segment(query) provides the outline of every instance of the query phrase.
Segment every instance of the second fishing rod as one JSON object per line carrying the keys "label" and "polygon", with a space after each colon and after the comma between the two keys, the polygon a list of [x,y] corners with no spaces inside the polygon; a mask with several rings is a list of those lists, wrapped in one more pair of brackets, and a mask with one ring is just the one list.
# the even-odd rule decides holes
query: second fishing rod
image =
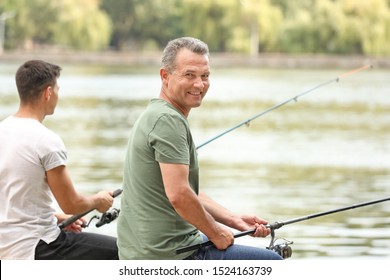
{"label": "second fishing rod", "polygon": [[325,86],[333,83],[338,82],[342,79],[357,73],[364,70],[369,69],[373,67],[372,65],[367,65],[360,67],[344,73],[335,78],[329,80],[319,84],[299,94],[287,99],[286,100],[271,107],[249,118],[230,128],[226,130],[196,147],[197,150],[204,146],[210,143],[227,134],[232,131],[237,129],[244,125],[248,125],[254,120],[266,114],[275,110],[276,109],[293,101],[298,101],[299,98]]}
{"label": "second fishing rod", "polygon": [[[390,197],[386,197],[384,198],[380,198],[375,200],[367,201],[346,206],[326,211],[315,213],[300,217],[288,220],[281,222],[276,222],[266,225],[267,228],[271,229],[271,239],[270,244],[266,249],[276,250],[279,254],[284,253],[280,250],[288,249],[288,245],[293,244],[290,240],[280,246],[280,245],[275,244],[275,230],[287,225],[324,216],[358,208],[364,207],[376,204],[390,201]],[[176,249],[176,254],[180,254],[186,252],[199,249],[203,247],[209,246],[214,244],[210,240],[200,243]],[[255,229],[245,231],[234,234],[234,238],[236,238],[252,234],[257,230]],[[286,253],[291,255],[291,249]]]}

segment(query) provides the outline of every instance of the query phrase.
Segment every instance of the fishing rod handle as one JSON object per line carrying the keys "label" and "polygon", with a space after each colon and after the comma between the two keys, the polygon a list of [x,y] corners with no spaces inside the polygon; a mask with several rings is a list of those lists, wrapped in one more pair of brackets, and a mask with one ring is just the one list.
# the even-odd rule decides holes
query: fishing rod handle
{"label": "fishing rod handle", "polygon": [[74,215],[67,219],[63,221],[58,225],[60,229],[62,229],[68,226],[76,221],[89,213],[95,209],[92,209],[78,215]]}
{"label": "fishing rod handle", "polygon": [[123,189],[118,189],[114,191],[112,197],[114,198],[118,196],[122,193]]}
{"label": "fishing rod handle", "polygon": [[179,254],[194,250],[195,250],[208,246],[212,245],[214,244],[210,241],[207,241],[200,243],[184,247],[176,249],[176,254]]}
{"label": "fishing rod handle", "polygon": [[[204,242],[193,245],[188,246],[176,249],[176,254],[180,254],[186,252],[202,248],[208,246],[213,245],[213,244],[209,239],[208,241],[204,241]],[[240,232],[234,235],[234,238],[236,238],[251,234],[253,234],[256,230],[257,229],[252,229],[246,231]]]}
{"label": "fishing rod handle", "polygon": [[[59,228],[62,229],[68,226],[76,221],[89,213],[94,210],[96,208],[92,209],[80,214],[71,216],[71,217],[63,221],[59,224]],[[123,189],[118,189],[113,192],[112,197],[114,198],[118,196],[122,193]]]}

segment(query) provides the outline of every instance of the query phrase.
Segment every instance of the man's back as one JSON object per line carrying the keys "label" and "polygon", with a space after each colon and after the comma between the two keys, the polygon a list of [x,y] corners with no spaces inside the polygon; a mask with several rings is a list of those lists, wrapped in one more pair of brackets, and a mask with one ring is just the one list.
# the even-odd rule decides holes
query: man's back
{"label": "man's back", "polygon": [[[121,214],[118,220],[118,234],[119,254],[121,259],[180,259],[186,257],[185,255],[176,256],[175,249],[181,246],[199,243],[201,239],[197,229],[182,219],[174,210],[166,195],[159,166],[159,162],[179,164],[185,164],[197,167],[196,155],[194,159],[190,154],[196,152],[189,129],[187,120],[171,105],[162,99],[153,99],[147,109],[137,121],[133,128],[127,151],[124,170],[124,191],[122,195]],[[193,169],[191,175],[194,191],[198,192],[198,170]]]}
{"label": "man's back", "polygon": [[2,206],[0,210],[0,231],[1,235],[0,246],[0,258],[24,259],[33,258],[33,249],[40,238],[51,241],[58,236],[59,230],[56,224],[56,219],[53,214],[54,210],[52,195],[46,181],[45,171],[58,163],[65,164],[66,158],[65,148],[60,138],[37,121],[29,118],[19,118],[11,116],[0,123],[0,202]]}

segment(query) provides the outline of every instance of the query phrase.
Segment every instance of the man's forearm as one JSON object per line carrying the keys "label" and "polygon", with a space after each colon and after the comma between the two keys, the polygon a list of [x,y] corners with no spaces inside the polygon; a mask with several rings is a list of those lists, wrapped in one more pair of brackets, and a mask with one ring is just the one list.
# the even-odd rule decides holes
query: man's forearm
{"label": "man's forearm", "polygon": [[206,210],[206,211],[210,213],[216,221],[225,225],[229,227],[235,228],[235,220],[237,219],[237,215],[232,212],[224,207],[220,204],[215,201],[202,192],[200,192],[199,195],[199,199]]}

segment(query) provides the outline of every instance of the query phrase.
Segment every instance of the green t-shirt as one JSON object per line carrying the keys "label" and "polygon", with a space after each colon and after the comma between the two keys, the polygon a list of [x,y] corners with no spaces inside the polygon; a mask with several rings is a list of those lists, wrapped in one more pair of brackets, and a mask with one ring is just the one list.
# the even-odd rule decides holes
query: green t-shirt
{"label": "green t-shirt", "polygon": [[152,99],[145,111],[136,122],[132,130],[127,149],[124,167],[124,179],[123,192],[121,196],[121,210],[117,224],[119,255],[120,259],[182,259],[189,256],[192,252],[176,255],[175,250],[180,247],[201,243],[202,239],[197,229],[178,215],[167,198],[162,180],[159,162],[183,164],[189,165],[189,184],[196,194],[199,190],[199,176],[197,156],[187,119],[175,108],[167,102],[161,99]]}

